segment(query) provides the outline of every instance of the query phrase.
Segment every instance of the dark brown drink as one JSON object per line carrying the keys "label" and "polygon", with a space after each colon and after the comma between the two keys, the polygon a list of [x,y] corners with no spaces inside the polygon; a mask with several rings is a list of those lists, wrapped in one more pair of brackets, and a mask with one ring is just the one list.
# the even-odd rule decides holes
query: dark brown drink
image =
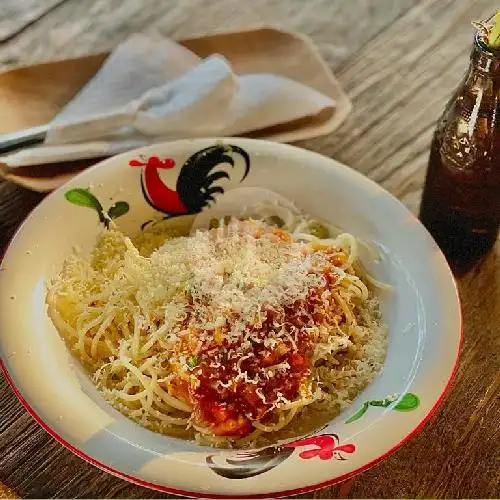
{"label": "dark brown drink", "polygon": [[476,36],[469,69],[462,83],[448,104],[438,123],[431,147],[428,169],[420,211],[420,218],[445,254],[452,268],[458,273],[466,272],[491,249],[497,238],[500,225],[500,54],[489,49],[477,34]]}

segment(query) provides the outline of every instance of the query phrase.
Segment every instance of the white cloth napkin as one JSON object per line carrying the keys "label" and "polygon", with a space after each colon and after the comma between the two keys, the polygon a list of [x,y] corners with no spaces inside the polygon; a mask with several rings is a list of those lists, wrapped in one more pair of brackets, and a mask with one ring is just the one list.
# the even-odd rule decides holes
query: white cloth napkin
{"label": "white cloth napkin", "polygon": [[141,146],[172,139],[208,136],[234,136],[318,114],[336,106],[333,100],[311,88],[287,78],[267,73],[236,75],[225,58],[216,54],[202,60],[198,56],[171,40],[143,35],[134,35],[115,49],[92,80],[68,103],[51,123],[45,142],[40,146],[24,149],[0,158],[8,167],[14,167],[112,155]]}

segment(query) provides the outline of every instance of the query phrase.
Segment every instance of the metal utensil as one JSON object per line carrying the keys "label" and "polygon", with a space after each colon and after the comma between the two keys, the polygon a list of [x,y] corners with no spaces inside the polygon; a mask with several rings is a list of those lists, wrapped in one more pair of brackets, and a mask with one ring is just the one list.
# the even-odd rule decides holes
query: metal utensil
{"label": "metal utensil", "polygon": [[25,147],[36,145],[42,143],[45,139],[49,126],[47,125],[43,125],[35,127],[7,134],[0,135],[0,154],[4,154]]}

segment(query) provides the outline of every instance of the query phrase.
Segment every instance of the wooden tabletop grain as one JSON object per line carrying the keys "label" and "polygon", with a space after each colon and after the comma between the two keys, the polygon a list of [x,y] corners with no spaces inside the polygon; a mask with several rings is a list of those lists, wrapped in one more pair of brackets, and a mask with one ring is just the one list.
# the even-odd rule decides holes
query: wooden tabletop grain
{"label": "wooden tabletop grain", "polygon": [[[109,49],[135,31],[157,32],[177,39],[214,32],[270,25],[305,33],[313,39],[354,103],[354,111],[342,127],[330,136],[300,143],[304,147],[338,159],[380,183],[416,213],[419,204],[431,137],[438,115],[466,68],[473,34],[469,21],[490,16],[495,6],[492,0],[246,0],[140,0],[42,0],[36,1],[0,0],[0,65],[27,63]],[[434,416],[413,439],[380,464],[342,484],[307,494],[303,498],[417,498],[499,498],[500,492],[500,249],[499,243],[480,266],[458,280],[464,315],[464,343],[458,372],[450,393]],[[21,406],[4,379],[0,379],[0,480],[22,497],[90,497],[151,498],[170,497],[122,481],[82,461],[44,432]],[[0,181],[0,252],[14,231],[41,196]]]}

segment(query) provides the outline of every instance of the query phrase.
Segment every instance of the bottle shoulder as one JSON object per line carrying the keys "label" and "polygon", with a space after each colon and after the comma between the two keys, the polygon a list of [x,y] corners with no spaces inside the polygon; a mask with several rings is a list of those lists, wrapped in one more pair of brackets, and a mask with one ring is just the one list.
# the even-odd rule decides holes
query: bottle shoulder
{"label": "bottle shoulder", "polygon": [[493,85],[485,85],[475,78],[466,78],[456,91],[446,106],[437,123],[435,136],[440,145],[441,154],[449,163],[462,170],[472,171],[483,170],[489,171],[494,170],[500,172],[500,83]]}

